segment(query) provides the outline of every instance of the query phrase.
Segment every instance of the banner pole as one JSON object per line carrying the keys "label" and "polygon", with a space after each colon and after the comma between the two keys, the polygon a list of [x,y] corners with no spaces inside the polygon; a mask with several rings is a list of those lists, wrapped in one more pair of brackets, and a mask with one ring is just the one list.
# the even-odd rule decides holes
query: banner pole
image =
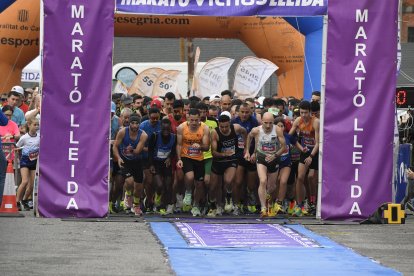
{"label": "banner pole", "polygon": [[321,220],[321,206],[322,184],[322,178],[323,156],[324,134],[324,127],[325,99],[326,77],[326,71],[327,49],[327,42],[328,20],[328,15],[323,15],[323,28],[322,51],[322,59],[321,82],[321,91],[320,114],[320,119],[319,142],[319,157],[318,180],[318,188],[317,207],[316,218]]}

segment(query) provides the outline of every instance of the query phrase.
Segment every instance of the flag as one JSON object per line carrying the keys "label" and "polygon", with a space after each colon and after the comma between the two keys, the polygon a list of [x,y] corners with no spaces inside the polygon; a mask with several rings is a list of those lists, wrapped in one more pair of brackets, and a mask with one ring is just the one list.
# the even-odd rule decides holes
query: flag
{"label": "flag", "polygon": [[220,94],[222,90],[222,82],[228,78],[224,77],[227,76],[229,68],[230,68],[234,61],[235,60],[230,58],[224,57],[218,57],[210,60],[205,64],[198,75],[197,81],[197,92],[196,96],[203,98],[210,95],[215,94]]}
{"label": "flag", "polygon": [[165,72],[165,70],[160,68],[148,68],[137,75],[129,89],[129,94],[137,93],[143,96],[151,96],[153,90],[154,84],[159,76],[163,73]]}

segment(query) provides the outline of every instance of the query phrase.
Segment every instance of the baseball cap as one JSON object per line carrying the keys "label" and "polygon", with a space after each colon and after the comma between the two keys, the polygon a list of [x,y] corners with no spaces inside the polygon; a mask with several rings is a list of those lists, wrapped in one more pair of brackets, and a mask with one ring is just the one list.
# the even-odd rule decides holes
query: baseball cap
{"label": "baseball cap", "polygon": [[24,95],[24,91],[22,87],[20,86],[15,86],[13,87],[12,87],[11,91],[16,92],[22,95]]}
{"label": "baseball cap", "polygon": [[221,112],[220,116],[224,115],[229,117],[231,120],[231,116],[230,112],[226,111],[222,111],[224,112]]}
{"label": "baseball cap", "polygon": [[124,104],[130,104],[133,102],[133,98],[130,95],[124,94],[121,97],[121,102]]}
{"label": "baseball cap", "polygon": [[211,95],[209,99],[210,99],[210,102],[216,101],[220,101],[221,100],[221,96],[217,94],[212,94],[214,95]]}
{"label": "baseball cap", "polygon": [[116,112],[116,104],[113,102],[111,102],[111,111],[112,113]]}
{"label": "baseball cap", "polygon": [[151,107],[155,106],[159,109],[163,108],[162,107],[162,104],[160,100],[158,99],[153,99],[155,100],[151,101],[150,105]]}

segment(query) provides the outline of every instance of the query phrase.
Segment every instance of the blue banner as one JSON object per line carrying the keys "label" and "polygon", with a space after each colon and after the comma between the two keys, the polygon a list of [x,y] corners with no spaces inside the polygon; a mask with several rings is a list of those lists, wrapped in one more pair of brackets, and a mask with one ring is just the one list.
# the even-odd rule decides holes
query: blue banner
{"label": "blue banner", "polygon": [[402,203],[407,193],[407,185],[408,183],[406,171],[410,166],[411,162],[411,150],[412,144],[403,144],[399,146],[399,151],[397,164],[394,183],[395,197],[392,202],[398,203]]}
{"label": "blue banner", "polygon": [[214,16],[321,16],[327,14],[327,0],[117,0],[117,12],[123,12],[141,14],[174,15],[191,15]]}

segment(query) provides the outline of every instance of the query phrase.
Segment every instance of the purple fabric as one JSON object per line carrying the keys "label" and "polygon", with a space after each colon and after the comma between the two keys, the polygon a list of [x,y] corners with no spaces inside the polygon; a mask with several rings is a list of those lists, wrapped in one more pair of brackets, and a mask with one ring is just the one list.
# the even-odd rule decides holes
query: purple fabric
{"label": "purple fabric", "polygon": [[[177,0],[159,1],[121,0],[117,0],[117,11],[121,12],[136,13],[140,14],[183,15],[225,16],[310,16],[325,15],[327,11],[327,0],[304,0],[300,1],[296,0],[256,0]],[[160,2],[168,2],[168,6],[160,5],[156,5]]]}
{"label": "purple fabric", "polygon": [[[326,100],[324,129],[322,179],[322,219],[358,220],[368,217],[384,202],[392,201],[392,182],[393,140],[396,76],[397,26],[397,9],[398,1],[378,0],[348,0],[345,5],[343,0],[330,0],[328,10],[329,24],[328,28],[326,80]],[[363,105],[360,96],[356,98],[356,106],[353,102],[359,90],[366,100]],[[361,15],[357,21],[357,10],[361,10]],[[367,10],[368,16],[365,23],[364,10]],[[365,80],[354,79],[364,76]]]}
{"label": "purple fabric", "polygon": [[[85,0],[44,0],[44,48],[43,71],[43,94],[41,127],[39,192],[38,193],[40,215],[46,217],[102,217],[107,214],[108,204],[109,140],[110,118],[110,101],[112,62],[112,52],[114,28],[114,1],[100,0],[89,1]],[[76,77],[71,74],[82,74]]]}
{"label": "purple fabric", "polygon": [[176,222],[175,225],[186,240],[191,246],[198,247],[320,247],[315,241],[300,234],[290,228],[276,224],[218,224],[196,223],[188,223]]}

